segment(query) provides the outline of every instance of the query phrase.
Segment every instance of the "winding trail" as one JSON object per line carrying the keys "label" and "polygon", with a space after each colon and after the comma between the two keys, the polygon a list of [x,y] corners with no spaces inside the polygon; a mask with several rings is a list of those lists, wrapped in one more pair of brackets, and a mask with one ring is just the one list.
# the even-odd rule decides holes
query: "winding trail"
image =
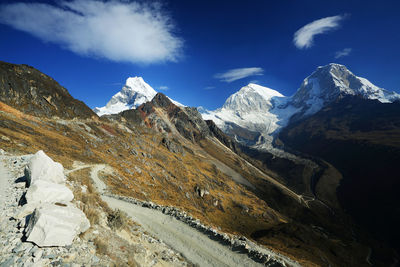
{"label": "winding trail", "polygon": [[180,253],[191,262],[200,266],[264,266],[261,264],[257,263],[250,259],[247,255],[233,252],[230,248],[210,239],[209,237],[173,217],[164,214],[159,211],[143,207],[110,197],[102,196],[102,199],[107,202],[110,207],[114,209],[119,209],[124,211],[136,221],[141,224],[144,229],[160,239],[165,243]]}
{"label": "winding trail", "polygon": [[[194,264],[201,266],[264,266],[263,264],[255,262],[245,254],[233,251],[229,247],[209,238],[207,235],[199,231],[169,215],[164,214],[157,210],[151,209],[137,205],[118,199],[107,196],[103,194],[107,188],[105,184],[98,176],[98,172],[106,168],[106,165],[92,165],[91,177],[97,190],[101,193],[101,197],[112,209],[119,209],[127,213],[135,221],[141,224],[144,229],[161,240],[168,245],[183,255],[187,259]],[[293,262],[293,266],[298,265]]]}

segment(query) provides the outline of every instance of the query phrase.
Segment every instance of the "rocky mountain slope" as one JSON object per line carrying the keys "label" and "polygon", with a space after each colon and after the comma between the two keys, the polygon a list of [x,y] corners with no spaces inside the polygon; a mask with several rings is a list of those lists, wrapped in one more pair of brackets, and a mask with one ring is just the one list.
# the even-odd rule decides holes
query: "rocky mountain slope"
{"label": "rocky mountain slope", "polygon": [[228,98],[222,108],[212,111],[202,111],[203,118],[207,120],[212,120],[226,133],[247,146],[259,149],[274,151],[273,143],[274,139],[281,129],[288,125],[290,121],[294,121],[314,114],[337,99],[348,95],[355,96],[359,96],[365,99],[375,99],[383,103],[389,103],[394,101],[400,99],[400,95],[396,93],[385,90],[374,85],[366,79],[355,75],[342,65],[333,63],[319,68],[305,79],[300,87],[294,95],[290,97],[286,97],[274,90],[254,84],[250,84],[242,88],[237,92]]}
{"label": "rocky mountain slope", "polygon": [[[392,258],[377,257],[369,258],[370,252],[375,243],[364,235],[339,208],[327,201],[314,197],[309,182],[315,170],[303,165],[286,165],[287,161],[278,159],[271,155],[269,162],[274,169],[269,169],[269,164],[264,164],[263,160],[241,154],[239,146],[213,123],[204,121],[196,109],[176,106],[164,94],[158,94],[151,100],[134,109],[115,114],[92,118],[87,116],[71,120],[28,115],[4,102],[0,102],[0,146],[10,154],[27,154],[43,150],[56,161],[62,163],[66,169],[75,171],[67,177],[73,185],[74,196],[93,225],[87,240],[99,239],[94,242],[98,255],[105,255],[105,259],[122,259],[125,252],[130,251],[136,262],[140,257],[140,251],[119,249],[113,243],[104,240],[117,240],[116,234],[130,244],[133,237],[128,238],[126,233],[106,227],[108,218],[112,221],[116,216],[101,199],[94,188],[91,172],[97,171],[109,194],[153,207],[169,206],[182,211],[202,224],[230,237],[239,236],[238,242],[249,240],[306,266],[365,266],[370,259],[377,265],[391,263]],[[302,183],[290,181],[300,173],[306,174],[308,178]],[[336,175],[327,171],[323,175],[329,182]],[[242,251],[251,256],[253,252],[247,248]],[[390,253],[390,249],[383,247],[381,251]],[[135,234],[125,229],[130,237]],[[106,168],[95,169],[100,164]]]}
{"label": "rocky mountain slope", "polygon": [[[110,114],[116,114],[125,110],[134,109],[147,102],[152,100],[157,93],[153,88],[144,81],[142,77],[129,77],[126,82],[122,89],[112,97],[108,103],[103,107],[97,107],[92,110],[99,116]],[[171,99],[177,106],[183,106],[183,105]]]}
{"label": "rocky mountain slope", "polygon": [[81,101],[75,99],[69,94],[67,90],[50,77],[31,67],[26,65],[16,65],[0,61],[0,101],[9,105],[27,114],[42,117],[49,117],[56,116],[63,119],[82,118],[94,118],[98,116]]}

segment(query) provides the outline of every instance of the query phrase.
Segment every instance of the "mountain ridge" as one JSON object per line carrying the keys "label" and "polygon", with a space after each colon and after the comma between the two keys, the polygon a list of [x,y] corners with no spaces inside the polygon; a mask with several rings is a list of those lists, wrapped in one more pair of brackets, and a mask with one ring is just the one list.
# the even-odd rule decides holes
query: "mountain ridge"
{"label": "mountain ridge", "polygon": [[49,76],[28,65],[22,64],[14,64],[0,61],[0,88],[3,88],[0,92],[0,101],[19,110],[31,115],[40,116],[51,117],[55,116],[63,119],[84,118],[97,118],[97,115],[83,102],[72,97],[67,90],[56,81]]}
{"label": "mountain ridge", "polygon": [[[374,85],[366,79],[356,76],[343,65],[332,63],[325,66],[320,66],[309,76],[305,78],[299,89],[291,97],[284,96],[277,91],[269,88],[253,84],[242,87],[239,91],[231,95],[226,101],[222,107],[214,111],[210,111],[201,109],[201,114],[205,120],[213,120],[219,128],[239,142],[257,149],[274,149],[273,143],[277,134],[283,128],[288,125],[291,121],[300,119],[311,116],[336,99],[348,95],[359,96],[363,98],[372,100],[375,99],[383,103],[390,103],[400,99],[400,94],[383,89]],[[254,136],[251,132],[255,132],[259,134],[256,138],[247,139],[242,133],[247,130],[249,131],[247,135]],[[237,129],[241,129],[239,133]]]}

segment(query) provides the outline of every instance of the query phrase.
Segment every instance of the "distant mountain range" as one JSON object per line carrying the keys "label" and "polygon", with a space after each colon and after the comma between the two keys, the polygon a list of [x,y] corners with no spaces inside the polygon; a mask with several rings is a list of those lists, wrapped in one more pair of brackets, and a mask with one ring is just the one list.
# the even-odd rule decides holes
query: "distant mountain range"
{"label": "distant mountain range", "polygon": [[229,97],[221,108],[214,111],[201,110],[203,118],[207,120],[212,120],[226,133],[231,136],[237,141],[243,144],[259,149],[272,149],[272,143],[279,132],[283,128],[291,122],[308,117],[316,113],[326,106],[338,99],[347,96],[358,96],[364,99],[375,99],[383,103],[390,103],[400,99],[400,95],[396,93],[385,90],[374,85],[366,79],[355,75],[342,65],[332,63],[326,66],[320,67],[303,81],[302,85],[293,96],[287,97],[275,90],[257,85],[251,83]]}

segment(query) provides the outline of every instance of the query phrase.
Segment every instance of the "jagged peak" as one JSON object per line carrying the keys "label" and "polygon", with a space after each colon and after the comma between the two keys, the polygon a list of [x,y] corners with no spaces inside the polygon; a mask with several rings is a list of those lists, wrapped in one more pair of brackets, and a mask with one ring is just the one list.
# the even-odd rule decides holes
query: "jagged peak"
{"label": "jagged peak", "polygon": [[339,97],[349,95],[360,96],[366,99],[376,99],[383,103],[392,102],[400,98],[400,95],[394,92],[388,91],[373,84],[365,78],[359,77],[352,73],[346,66],[335,63],[330,63],[330,64],[318,67],[313,73],[304,80],[301,86],[292,98],[295,106],[308,106],[313,108],[309,110],[317,111],[327,102],[331,102]]}
{"label": "jagged peak", "polygon": [[348,68],[344,65],[336,63],[329,63],[329,64],[322,66],[318,66],[317,69],[333,69],[335,68],[346,69]]}
{"label": "jagged peak", "polygon": [[170,100],[169,96],[168,98],[165,94],[158,92],[153,98],[151,102],[152,103],[157,106],[165,108],[169,106],[174,103]]}

